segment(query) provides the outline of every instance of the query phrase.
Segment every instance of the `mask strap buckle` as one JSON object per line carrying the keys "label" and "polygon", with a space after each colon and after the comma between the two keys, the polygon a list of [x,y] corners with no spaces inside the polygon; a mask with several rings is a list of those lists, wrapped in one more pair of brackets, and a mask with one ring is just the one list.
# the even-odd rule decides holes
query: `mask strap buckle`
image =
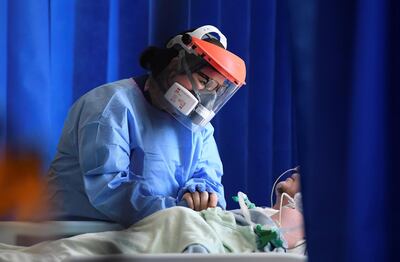
{"label": "mask strap buckle", "polygon": [[[227,46],[227,40],[225,36],[226,35],[223,35],[219,29],[211,25],[207,25],[200,27],[195,30],[192,32],[185,33],[193,37],[195,37],[201,39],[206,35],[211,33],[215,33],[218,34],[219,38],[219,42],[223,45],[226,50]],[[195,52],[193,50],[183,43],[182,39],[183,35],[177,35],[168,42],[166,46],[167,48],[171,48],[177,44],[187,51],[187,52],[191,53]]]}

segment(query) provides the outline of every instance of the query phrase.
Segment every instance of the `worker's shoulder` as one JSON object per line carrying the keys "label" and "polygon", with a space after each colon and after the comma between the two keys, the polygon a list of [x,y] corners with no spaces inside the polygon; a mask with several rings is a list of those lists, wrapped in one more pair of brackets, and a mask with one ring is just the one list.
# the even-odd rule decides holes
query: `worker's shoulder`
{"label": "worker's shoulder", "polygon": [[136,83],[131,79],[124,79],[121,80],[105,84],[97,87],[91,90],[82,96],[72,105],[71,110],[75,114],[82,116],[83,115],[95,117],[97,115],[103,115],[107,111],[111,110],[116,111],[120,110],[123,111],[127,108],[131,107],[134,102],[138,96],[137,93],[142,92],[137,87]]}
{"label": "worker's shoulder", "polygon": [[133,79],[129,78],[128,79],[124,79],[104,84],[95,88],[91,90],[82,97],[84,98],[88,98],[93,97],[93,96],[97,98],[102,96],[109,97],[115,94],[135,91],[135,90],[137,86]]}
{"label": "worker's shoulder", "polygon": [[122,102],[126,100],[132,100],[132,97],[138,96],[136,94],[141,92],[137,86],[133,79],[124,79],[106,84],[94,88],[79,98],[75,103],[85,105],[90,105],[95,104],[99,106],[109,104],[111,100],[115,102],[118,101]]}

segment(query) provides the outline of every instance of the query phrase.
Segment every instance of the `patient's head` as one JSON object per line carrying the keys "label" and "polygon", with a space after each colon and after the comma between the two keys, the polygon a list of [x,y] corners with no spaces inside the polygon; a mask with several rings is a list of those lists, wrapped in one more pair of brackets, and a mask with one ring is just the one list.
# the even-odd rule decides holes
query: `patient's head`
{"label": "patient's head", "polygon": [[286,193],[292,197],[301,190],[300,183],[300,175],[299,173],[295,173],[284,181],[279,182],[276,187],[276,196],[279,198],[282,193]]}
{"label": "patient's head", "polygon": [[279,226],[283,229],[291,229],[289,230],[283,231],[284,238],[286,239],[289,248],[295,247],[300,240],[304,239],[303,217],[301,212],[298,208],[288,207],[289,208],[284,207],[288,204],[288,198],[281,198],[282,194],[285,193],[289,195],[293,198],[296,193],[300,192],[301,189],[300,184],[300,173],[295,173],[284,181],[278,183],[275,191],[277,200],[273,208],[281,211],[272,216],[272,219],[277,222]]}

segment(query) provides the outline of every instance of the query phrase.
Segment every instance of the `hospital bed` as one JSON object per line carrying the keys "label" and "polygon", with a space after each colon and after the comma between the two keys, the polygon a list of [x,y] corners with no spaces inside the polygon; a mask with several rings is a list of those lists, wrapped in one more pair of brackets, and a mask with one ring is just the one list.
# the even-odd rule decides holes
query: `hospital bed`
{"label": "hospital bed", "polygon": [[99,221],[59,221],[29,222],[2,221],[0,224],[0,243],[3,243],[11,245],[24,246],[30,246],[46,240],[54,240],[86,233],[90,233],[120,230],[124,228],[118,224]]}
{"label": "hospital bed", "polygon": [[[117,231],[123,229],[120,225],[112,223],[97,221],[48,221],[39,223],[31,222],[0,222],[0,243],[22,246],[29,246],[47,240],[53,240],[77,235],[85,233],[89,233],[109,231]],[[120,261],[157,262],[188,261],[192,262],[203,261],[210,261],[223,262],[228,261],[237,262],[241,261],[252,262],[257,262],[261,261],[268,262],[306,262],[306,257],[302,255],[282,253],[249,253],[227,254],[152,254],[108,255],[84,257],[77,256],[66,259],[65,261]]]}
{"label": "hospital bed", "polygon": [[248,254],[144,254],[127,256],[123,255],[100,256],[87,258],[77,257],[65,261],[72,262],[77,262],[81,261],[86,262],[100,262],[104,261],[131,262],[178,262],[182,261],[193,262],[259,262],[307,262],[306,257],[304,256],[292,254],[270,253],[252,253]]}
{"label": "hospital bed", "polygon": [[[111,231],[123,229],[120,225],[112,223],[96,221],[50,221],[38,223],[32,222],[10,222],[0,222],[0,243],[22,246],[29,246],[45,240],[53,240],[85,233],[96,232]],[[85,261],[89,262],[93,261],[113,261],[162,262],[182,261],[199,262],[197,261],[236,262],[242,261],[251,262],[267,261],[276,262],[306,262],[306,256],[291,254],[268,253],[253,253],[249,254],[148,254],[126,255],[112,255],[85,257],[73,257],[65,261]]]}

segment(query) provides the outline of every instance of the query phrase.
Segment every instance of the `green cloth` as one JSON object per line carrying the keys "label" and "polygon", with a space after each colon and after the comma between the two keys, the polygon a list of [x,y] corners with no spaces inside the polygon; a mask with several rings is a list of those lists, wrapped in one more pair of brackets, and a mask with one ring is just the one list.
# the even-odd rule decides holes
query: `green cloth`
{"label": "green cloth", "polygon": [[72,256],[85,256],[111,254],[160,253],[180,253],[188,246],[192,244],[199,244],[208,249],[210,253],[224,253],[231,252],[238,253],[256,251],[256,236],[250,226],[237,226],[232,213],[216,208],[198,212],[182,207],[173,207],[155,213],[138,222],[126,230],[84,234],[54,241],[43,242],[30,247],[20,247],[0,244],[0,261],[60,261]]}
{"label": "green cloth", "polygon": [[206,210],[200,212],[202,216],[208,225],[210,227],[216,232],[218,237],[223,244],[226,249],[226,252],[232,252],[236,253],[241,252],[255,252],[257,249],[256,239],[256,235],[253,230],[251,226],[243,226],[237,225],[233,214],[218,207],[216,208],[210,208]]}

